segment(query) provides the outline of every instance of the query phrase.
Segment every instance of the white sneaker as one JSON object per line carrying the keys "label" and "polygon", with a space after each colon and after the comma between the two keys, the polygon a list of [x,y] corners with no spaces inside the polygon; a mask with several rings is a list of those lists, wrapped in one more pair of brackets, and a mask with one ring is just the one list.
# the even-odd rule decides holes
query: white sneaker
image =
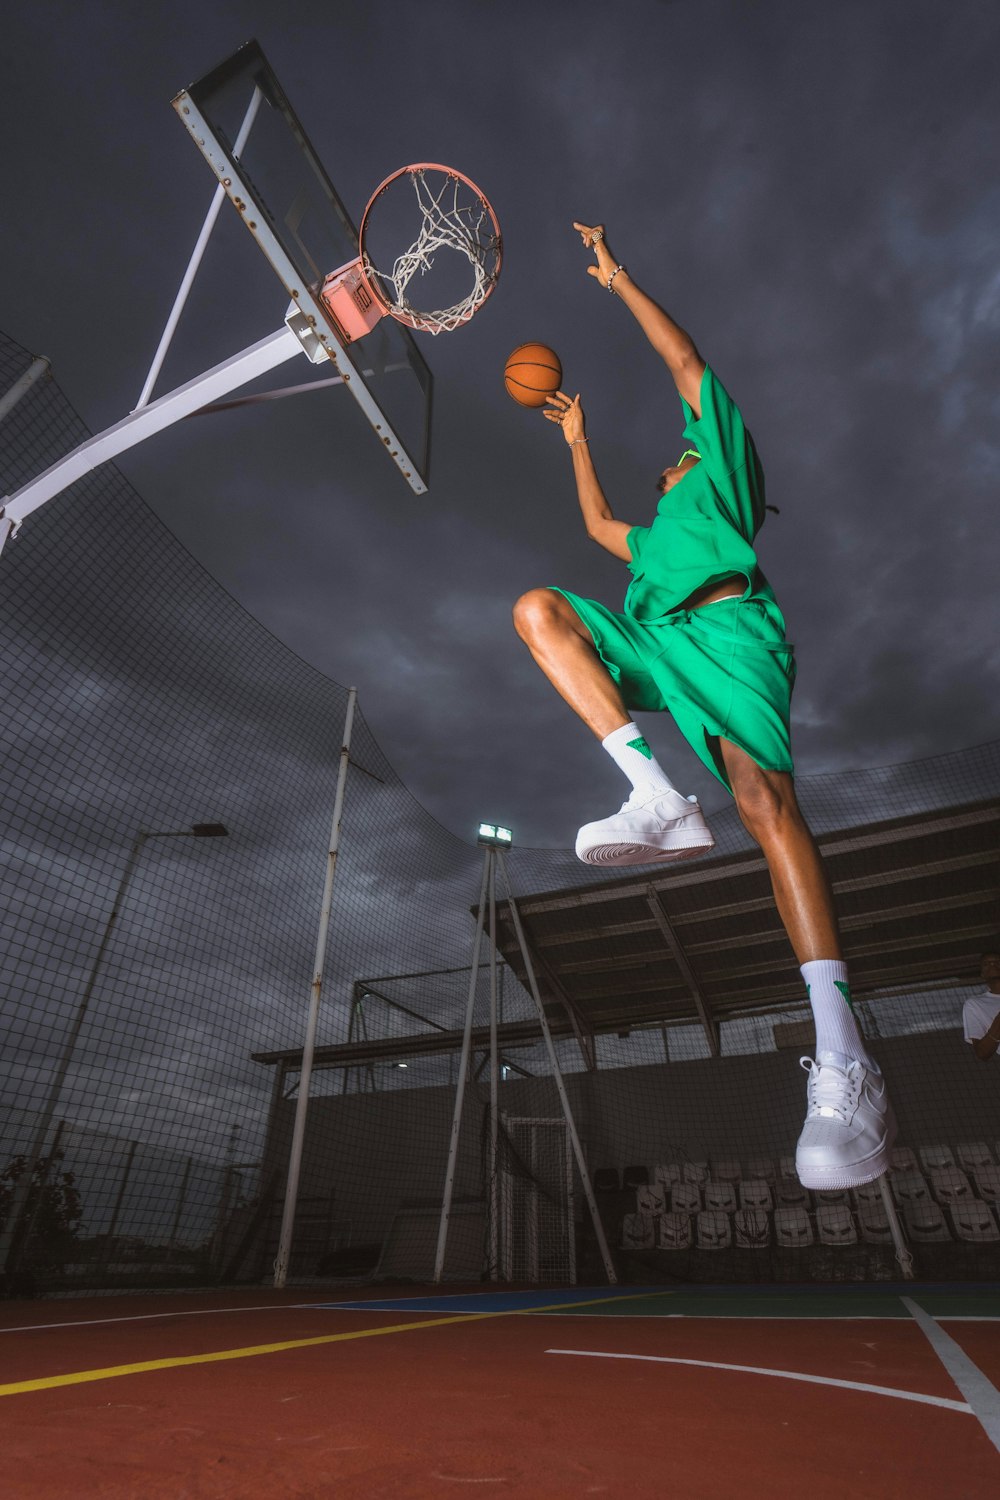
{"label": "white sneaker", "polygon": [[896,1124],[883,1076],[856,1059],[843,1065],[804,1057],[799,1062],[809,1072],[807,1117],[796,1150],[796,1173],[802,1185],[813,1190],[855,1188],[872,1181],[888,1170],[890,1150],[896,1135]]}
{"label": "white sneaker", "polygon": [[638,865],[690,857],[710,850],[715,842],[701,812],[697,799],[672,790],[653,794],[633,792],[618,813],[581,827],[577,836],[575,852],[582,861],[595,865]]}

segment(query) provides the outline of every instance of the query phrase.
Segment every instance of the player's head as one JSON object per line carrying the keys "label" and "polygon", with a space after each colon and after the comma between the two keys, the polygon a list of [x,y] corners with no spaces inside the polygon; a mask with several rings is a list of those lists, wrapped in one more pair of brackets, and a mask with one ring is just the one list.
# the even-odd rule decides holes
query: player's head
{"label": "player's head", "polygon": [[980,960],[980,978],[987,983],[1000,980],[1000,947],[991,947],[983,950]]}
{"label": "player's head", "polygon": [[684,477],[702,459],[697,450],[687,449],[681,456],[676,465],[666,467],[661,473],[657,481],[657,493],[662,496]]}

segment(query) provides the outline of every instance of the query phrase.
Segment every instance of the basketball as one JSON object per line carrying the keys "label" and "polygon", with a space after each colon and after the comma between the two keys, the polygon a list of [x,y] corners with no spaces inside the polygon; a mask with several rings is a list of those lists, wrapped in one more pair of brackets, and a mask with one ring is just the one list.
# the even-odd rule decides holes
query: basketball
{"label": "basketball", "polygon": [[544,406],[547,396],[555,393],[560,387],[562,380],[562,367],[558,356],[551,348],[539,343],[526,343],[517,347],[508,358],[505,366],[504,379],[508,394],[519,404],[525,407],[536,408]]}

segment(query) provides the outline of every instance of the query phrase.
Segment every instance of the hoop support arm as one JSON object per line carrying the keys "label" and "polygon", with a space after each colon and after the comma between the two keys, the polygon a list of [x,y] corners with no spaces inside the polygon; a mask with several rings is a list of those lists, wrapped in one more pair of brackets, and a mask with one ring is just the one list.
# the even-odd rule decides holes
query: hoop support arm
{"label": "hoop support arm", "polygon": [[89,439],[2,502],[0,509],[0,552],[8,536],[16,535],[25,517],[102,464],[114,458],[185,417],[307,350],[296,333],[285,326],[146,406],[137,409],[117,424]]}

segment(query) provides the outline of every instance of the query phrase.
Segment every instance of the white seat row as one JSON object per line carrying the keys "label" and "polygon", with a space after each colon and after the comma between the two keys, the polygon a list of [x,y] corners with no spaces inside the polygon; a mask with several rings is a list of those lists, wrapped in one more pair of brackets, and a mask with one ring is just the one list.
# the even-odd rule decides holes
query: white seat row
{"label": "white seat row", "polygon": [[895,1200],[900,1207],[933,1201],[944,1207],[978,1199],[991,1204],[1000,1204],[1000,1166],[982,1166],[972,1171],[971,1178],[954,1164],[928,1168],[928,1178],[916,1171],[892,1171],[890,1181]]}
{"label": "white seat row", "polygon": [[[649,1174],[651,1185],[663,1185],[669,1189],[674,1183],[691,1183],[703,1188],[709,1182],[738,1184],[741,1180],[765,1182],[774,1188],[786,1181],[797,1182],[794,1155],[777,1157],[755,1157],[747,1160],[745,1173],[739,1159],[731,1158],[693,1160],[655,1164]],[[917,1153],[905,1146],[895,1147],[891,1154],[891,1167],[898,1171],[917,1171],[922,1168],[925,1173],[945,1167],[956,1167],[967,1173],[1000,1166],[1000,1139],[992,1147],[985,1141],[961,1142],[953,1148],[945,1144],[921,1146]]]}
{"label": "white seat row", "polygon": [[[731,1247],[757,1249],[772,1245],[772,1217],[764,1210],[743,1208],[732,1214],[710,1208],[694,1213],[673,1210],[660,1213],[638,1212],[624,1216],[621,1243],[625,1249],[719,1249]],[[861,1202],[855,1215],[847,1205],[821,1204],[812,1218],[802,1207],[777,1208],[773,1215],[773,1244],[782,1249],[806,1248],[816,1243],[828,1246],[848,1246],[863,1243],[892,1245],[892,1237],[884,1206],[871,1202]],[[973,1243],[1000,1242],[1000,1227],[990,1206],[975,1200],[954,1204],[949,1211],[956,1240]],[[903,1215],[908,1238],[919,1244],[953,1239],[940,1206],[929,1201],[906,1206]]]}

